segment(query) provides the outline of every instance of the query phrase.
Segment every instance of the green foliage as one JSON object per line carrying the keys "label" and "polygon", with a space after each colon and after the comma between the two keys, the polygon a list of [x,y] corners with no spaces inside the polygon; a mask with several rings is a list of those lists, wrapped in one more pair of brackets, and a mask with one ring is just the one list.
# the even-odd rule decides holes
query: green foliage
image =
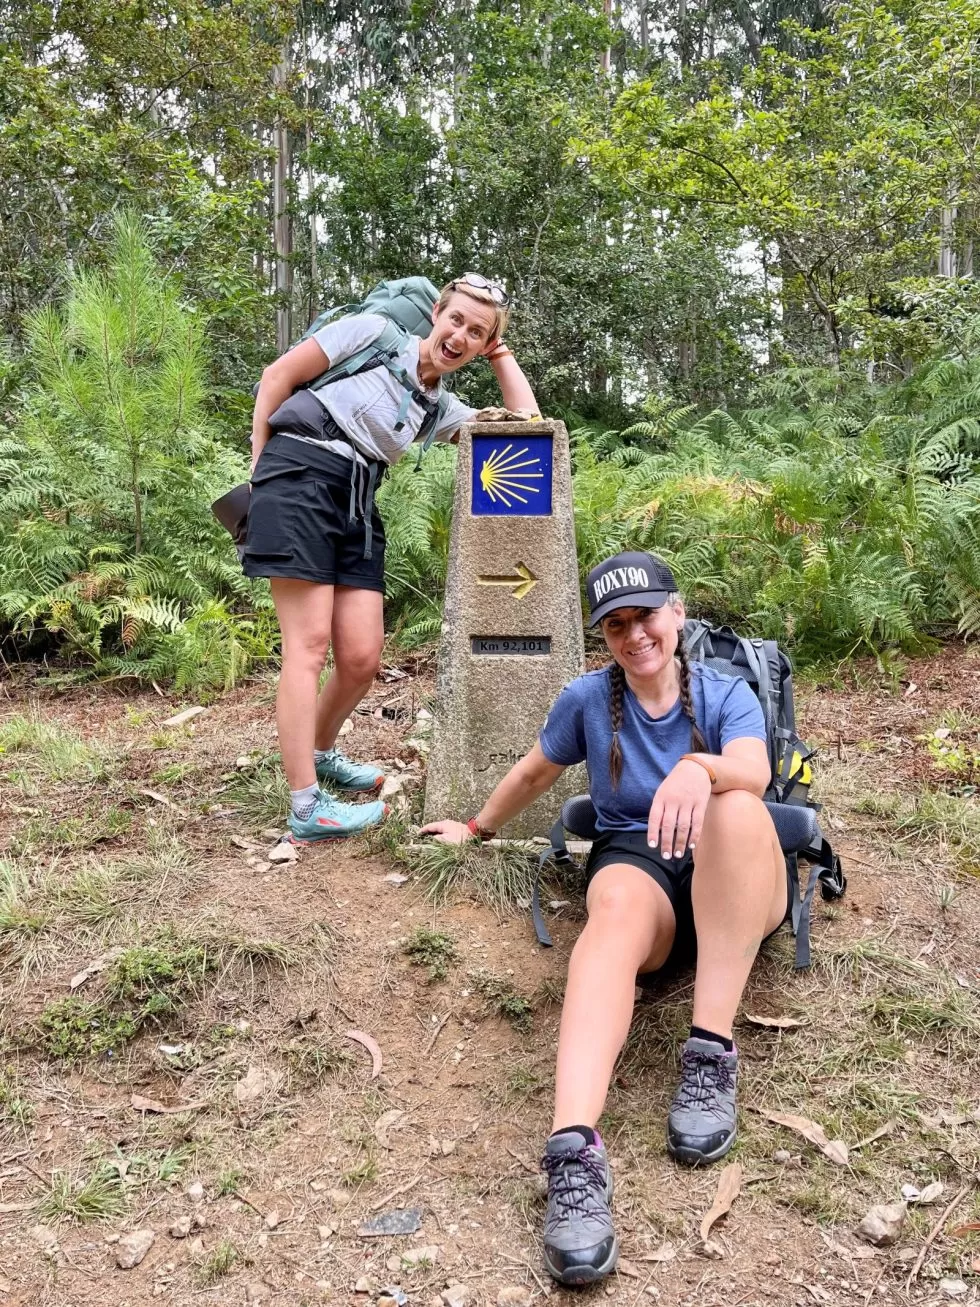
{"label": "green foliage", "polygon": [[49,1189],[39,1203],[38,1216],[45,1221],[72,1220],[80,1223],[117,1216],[126,1209],[126,1200],[119,1169],[107,1163],[100,1163],[89,1175],[82,1175],[58,1170],[52,1174]]}
{"label": "green foliage", "polygon": [[75,271],[63,310],[47,306],[28,317],[32,373],[15,433],[0,440],[0,620],[25,640],[56,642],[62,655],[103,675],[173,680],[176,688],[232,684],[272,645],[272,612],[256,586],[257,610],[242,614],[235,606],[253,606],[253,587],[242,576],[229,543],[209,513],[209,502],[241,477],[244,467],[215,439],[206,413],[206,353],[201,320],[179,300],[175,284],[157,270],[144,226],[130,215],[117,216],[111,269],[103,274]]}
{"label": "green foliage", "polygon": [[593,441],[584,429],[574,435],[576,517],[580,568],[584,571],[605,555],[626,547],[650,548],[665,555],[674,567],[693,611],[780,639],[808,663],[896,645],[913,648],[953,625],[970,635],[980,632],[980,486],[976,457],[980,432],[980,368],[975,361],[946,358],[926,364],[907,380],[885,388],[817,373],[788,373],[773,378],[759,396],[769,404],[735,415],[720,411],[675,422],[663,413],[647,427]]}
{"label": "green foliage", "polygon": [[446,979],[448,968],[459,960],[459,952],[455,942],[451,936],[419,926],[404,944],[402,950],[409,959],[412,965],[428,967],[430,981]]}

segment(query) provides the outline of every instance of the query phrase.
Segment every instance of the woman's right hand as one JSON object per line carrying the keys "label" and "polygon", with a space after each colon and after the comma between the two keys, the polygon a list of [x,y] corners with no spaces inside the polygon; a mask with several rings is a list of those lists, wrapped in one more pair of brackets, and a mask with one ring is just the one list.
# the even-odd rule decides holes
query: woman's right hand
{"label": "woman's right hand", "polygon": [[432,835],[437,842],[459,845],[476,839],[466,823],[452,820],[446,820],[428,824],[420,829],[420,835]]}

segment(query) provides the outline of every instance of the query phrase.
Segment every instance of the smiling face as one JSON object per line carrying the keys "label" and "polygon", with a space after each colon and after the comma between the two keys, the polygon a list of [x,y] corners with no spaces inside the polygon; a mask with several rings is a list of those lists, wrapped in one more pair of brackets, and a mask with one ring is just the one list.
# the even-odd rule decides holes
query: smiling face
{"label": "smiling face", "polygon": [[420,356],[439,376],[455,371],[485,351],[492,340],[498,319],[498,315],[492,303],[483,301],[461,291],[455,291],[444,304],[437,304],[433,312],[433,329],[420,347]]}
{"label": "smiling face", "polygon": [[667,669],[673,670],[673,660],[677,649],[679,632],[683,627],[685,612],[683,603],[678,600],[655,609],[636,607],[617,608],[602,619],[601,629],[611,656],[626,672],[630,679],[652,680]]}

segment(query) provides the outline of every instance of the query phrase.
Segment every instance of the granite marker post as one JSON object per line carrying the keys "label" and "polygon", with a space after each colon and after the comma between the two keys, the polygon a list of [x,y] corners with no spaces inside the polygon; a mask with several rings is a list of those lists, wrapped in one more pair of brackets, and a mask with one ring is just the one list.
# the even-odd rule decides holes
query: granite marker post
{"label": "granite marker post", "polygon": [[[438,672],[437,699],[425,802],[425,820],[472,817],[507,770],[532,747],[550,706],[562,687],[584,670],[583,635],[571,489],[568,437],[562,422],[473,423],[462,427]],[[588,789],[583,768],[569,768],[553,789],[532,805],[501,833],[516,838],[548,834],[565,797]]]}

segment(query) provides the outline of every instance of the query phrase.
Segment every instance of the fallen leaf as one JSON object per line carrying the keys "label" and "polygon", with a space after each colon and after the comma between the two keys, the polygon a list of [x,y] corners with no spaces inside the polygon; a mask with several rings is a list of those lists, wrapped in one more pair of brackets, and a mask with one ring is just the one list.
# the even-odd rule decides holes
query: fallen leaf
{"label": "fallen leaf", "polygon": [[395,1127],[405,1115],[404,1110],[392,1109],[382,1114],[374,1124],[373,1132],[379,1144],[383,1149],[390,1150],[393,1146],[389,1138],[389,1131]]}
{"label": "fallen leaf", "polygon": [[971,1262],[971,1269],[973,1273],[980,1274],[980,1257],[976,1257]]}
{"label": "fallen leaf", "polygon": [[345,1032],[345,1037],[361,1044],[372,1055],[372,1079],[378,1078],[382,1069],[383,1061],[380,1047],[371,1035],[358,1030],[350,1030]]}
{"label": "fallen leaf", "polygon": [[714,1199],[711,1206],[702,1219],[700,1226],[700,1236],[703,1243],[707,1243],[710,1231],[715,1223],[729,1211],[741,1188],[742,1166],[736,1162],[725,1166],[720,1175]]}
{"label": "fallen leaf", "polygon": [[168,727],[174,727],[182,725],[188,722],[198,715],[206,711],[205,707],[199,706],[194,706],[183,711],[163,721],[163,726]]}
{"label": "fallen leaf", "polygon": [[676,1257],[676,1249],[670,1242],[664,1242],[659,1248],[650,1253],[641,1256],[637,1259],[642,1262],[652,1262],[656,1263],[670,1261]]}
{"label": "fallen leaf", "polygon": [[138,790],[140,794],[150,798],[162,805],[174,807],[170,798],[158,791],[146,788]]}
{"label": "fallen leaf", "polygon": [[861,1149],[871,1143],[891,1133],[895,1128],[897,1124],[897,1119],[891,1118],[869,1136],[852,1146],[852,1151]]}
{"label": "fallen leaf", "polygon": [[249,1067],[244,1077],[235,1084],[234,1091],[235,1098],[240,1107],[245,1108],[278,1089],[282,1077],[278,1073],[262,1069],[254,1065]]}
{"label": "fallen leaf", "polygon": [[626,1258],[620,1256],[616,1268],[617,1274],[635,1279],[641,1278],[641,1274],[635,1266]]}
{"label": "fallen leaf", "polygon": [[714,1260],[720,1260],[724,1258],[725,1254],[725,1250],[721,1243],[715,1240],[708,1239],[702,1243],[698,1251],[701,1255]]}
{"label": "fallen leaf", "polygon": [[878,1255],[874,1248],[866,1245],[859,1245],[853,1248],[835,1241],[821,1230],[820,1236],[830,1250],[840,1257],[845,1260],[873,1258]]}
{"label": "fallen leaf", "polygon": [[203,1110],[210,1105],[205,1101],[198,1101],[187,1103],[167,1106],[154,1099],[135,1094],[131,1095],[130,1105],[134,1110],[158,1114],[177,1114],[190,1111]]}
{"label": "fallen leaf", "polygon": [[954,1237],[961,1237],[969,1233],[980,1231],[980,1221],[973,1221],[958,1226],[949,1233]]}
{"label": "fallen leaf", "polygon": [[70,990],[75,990],[95,975],[100,973],[109,965],[120,957],[125,950],[117,946],[89,964],[71,977],[69,984]]}
{"label": "fallen leaf", "polygon": [[923,1113],[919,1113],[920,1120],[928,1126],[936,1130],[940,1130],[944,1127],[957,1126],[974,1122],[975,1116],[971,1113],[957,1113],[942,1111],[933,1116]]}
{"label": "fallen leaf", "polygon": [[819,1148],[821,1152],[837,1165],[844,1166],[848,1165],[848,1149],[846,1144],[839,1140],[829,1140],[821,1126],[812,1120],[795,1114],[771,1112],[759,1109],[766,1119],[795,1131]]}
{"label": "fallen leaf", "polygon": [[805,1024],[800,1020],[786,1016],[770,1017],[746,1014],[744,1018],[748,1022],[761,1027],[780,1029],[787,1029],[799,1027]]}
{"label": "fallen leaf", "polygon": [[928,1205],[937,1201],[944,1191],[945,1186],[942,1181],[937,1180],[925,1186],[916,1200],[919,1205]]}

